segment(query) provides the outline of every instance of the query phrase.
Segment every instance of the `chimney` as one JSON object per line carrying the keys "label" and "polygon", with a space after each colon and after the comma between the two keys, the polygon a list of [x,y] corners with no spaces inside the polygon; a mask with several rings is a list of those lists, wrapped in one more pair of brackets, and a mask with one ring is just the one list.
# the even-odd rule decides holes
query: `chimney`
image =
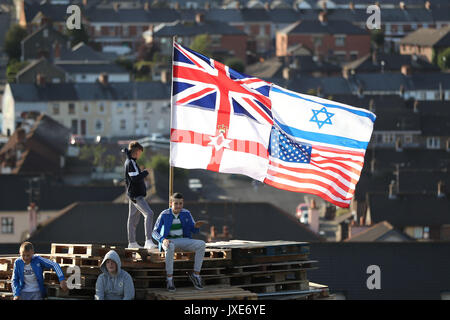
{"label": "chimney", "polygon": [[181,6],[180,8],[180,4],[177,0],[177,2],[175,2],[174,7],[174,9],[178,11],[179,9],[180,11]]}
{"label": "chimney", "polygon": [[353,1],[349,2],[349,9],[353,11],[354,9],[355,11],[355,6]]}
{"label": "chimney", "polygon": [[58,41],[56,41],[54,45],[54,48],[53,57],[55,60],[59,60],[61,55],[61,47]]}
{"label": "chimney", "polygon": [[88,0],[83,0],[82,3],[84,7],[85,5],[85,8],[88,4]]}
{"label": "chimney", "polygon": [[410,65],[402,65],[401,68],[401,73],[406,76],[410,76],[412,73],[412,69]]}
{"label": "chimney", "polygon": [[318,208],[316,203],[315,199],[312,199],[310,202],[310,209],[316,209]]}
{"label": "chimney", "polygon": [[427,10],[431,10],[431,2],[430,1],[426,1],[425,4],[426,11]]}
{"label": "chimney", "polygon": [[450,138],[448,138],[446,142],[446,151],[449,152],[450,152]]}
{"label": "chimney", "polygon": [[264,5],[264,7],[266,11],[270,11],[270,6],[269,2],[266,2]]}
{"label": "chimney", "polygon": [[294,71],[293,69],[286,67],[284,67],[282,73],[283,77],[285,80],[289,80],[293,77]]}
{"label": "chimney", "polygon": [[374,65],[378,65],[378,54],[377,50],[374,50],[372,53],[372,62]]}
{"label": "chimney", "polygon": [[24,128],[18,128],[17,131],[17,143],[19,144],[23,144],[25,142],[26,138],[26,132]]}
{"label": "chimney", "polygon": [[403,151],[402,146],[402,144],[399,136],[396,140],[395,145],[395,149],[398,153],[399,152]]}
{"label": "chimney", "polygon": [[236,5],[235,3],[236,7],[236,10],[241,10],[241,6],[239,1],[236,1]]}
{"label": "chimney", "polygon": [[418,100],[414,100],[413,111],[414,113],[418,113],[419,111],[419,102]]}
{"label": "chimney", "polygon": [[216,238],[216,230],[215,226],[211,226],[210,229],[210,238],[212,239]]}
{"label": "chimney", "polygon": [[372,97],[369,102],[369,111],[374,112],[376,111],[374,99]]}
{"label": "chimney", "polygon": [[320,12],[318,16],[318,20],[320,21],[322,25],[326,25],[328,20],[327,15],[328,14],[324,11],[323,11],[321,12]]}
{"label": "chimney", "polygon": [[168,83],[171,81],[170,77],[171,79],[171,75],[169,71],[170,70],[161,70],[161,82],[164,83]]}
{"label": "chimney", "polygon": [[224,225],[222,229],[222,235],[224,238],[228,238],[230,237],[229,232],[228,226],[226,225]]}
{"label": "chimney", "polygon": [[45,78],[45,76],[43,74],[39,73],[36,76],[36,85],[40,87],[44,87],[46,83]]}
{"label": "chimney", "polygon": [[204,14],[202,13],[197,13],[195,16],[195,22],[198,24],[203,24],[204,22]]}
{"label": "chimney", "polygon": [[30,235],[36,230],[38,222],[38,208],[34,202],[32,202],[27,208],[29,215],[29,235]]}
{"label": "chimney", "polygon": [[113,3],[113,8],[115,12],[118,12],[120,7],[120,4],[118,3]]}
{"label": "chimney", "polygon": [[387,198],[392,199],[396,199],[397,197],[395,187],[395,180],[392,180],[390,184],[389,185],[389,197]]}
{"label": "chimney", "polygon": [[445,196],[445,186],[443,181],[439,181],[438,184],[437,197],[440,198],[444,198]]}
{"label": "chimney", "polygon": [[321,5],[323,10],[325,10],[326,12],[327,8],[327,1],[322,1]]}
{"label": "chimney", "polygon": [[98,79],[98,80],[102,85],[107,86],[108,84],[108,74],[106,73],[101,73]]}
{"label": "chimney", "polygon": [[372,174],[376,171],[375,170],[376,160],[374,159],[372,159],[370,164],[371,168],[370,170]]}
{"label": "chimney", "polygon": [[150,5],[148,1],[144,3],[144,9],[145,11],[149,11],[150,9]]}
{"label": "chimney", "polygon": [[406,6],[404,1],[400,1],[399,6],[401,10],[406,10]]}
{"label": "chimney", "polygon": [[205,7],[204,5],[205,10],[210,10],[211,8],[211,6],[209,2],[205,2]]}

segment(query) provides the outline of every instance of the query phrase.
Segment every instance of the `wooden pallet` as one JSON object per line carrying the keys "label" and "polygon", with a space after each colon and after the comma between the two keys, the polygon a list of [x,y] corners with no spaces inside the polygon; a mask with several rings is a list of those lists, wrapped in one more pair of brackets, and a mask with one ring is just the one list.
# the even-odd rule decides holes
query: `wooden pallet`
{"label": "wooden pallet", "polygon": [[[142,269],[128,268],[122,268],[125,270],[133,277],[162,276],[166,277],[166,268],[146,268]],[[221,275],[225,274],[226,267],[220,267],[216,268],[202,268],[201,271],[202,276],[209,275]],[[192,271],[192,268],[177,268],[173,270],[173,275],[185,275],[186,272]]]}
{"label": "wooden pallet", "polygon": [[103,262],[103,257],[91,257],[93,256],[88,257],[70,256],[51,256],[51,260],[55,261],[57,263],[61,266],[69,266],[90,267],[100,267],[102,260]]}
{"label": "wooden pallet", "polygon": [[235,285],[235,286],[243,288],[251,291],[257,293],[262,293],[277,292],[293,290],[309,290],[309,280],[295,280],[293,281],[270,282],[266,283],[251,284]]}
{"label": "wooden pallet", "polygon": [[283,271],[262,272],[254,273],[250,273],[234,274],[230,275],[231,279],[231,285],[248,284],[266,283],[268,282],[273,283],[277,283],[286,281],[301,280],[307,280],[305,270],[297,269],[299,270]]}
{"label": "wooden pallet", "polygon": [[167,289],[152,289],[147,291],[146,299],[149,300],[256,300],[257,296],[256,294],[238,287],[224,286],[204,286],[204,290],[198,290],[194,288],[177,288],[175,292],[168,292]]}
{"label": "wooden pallet", "polygon": [[12,291],[11,282],[11,280],[6,280],[2,279],[1,281],[0,279],[0,291]]}
{"label": "wooden pallet", "polygon": [[309,243],[305,242],[279,241],[252,241],[234,240],[230,240],[232,241],[222,242],[208,243],[206,248],[220,248],[233,249],[233,251],[251,254],[269,256],[289,254],[309,254]]}
{"label": "wooden pallet", "polygon": [[305,270],[308,269],[318,269],[313,265],[319,261],[313,260],[308,260],[304,261],[291,261],[275,263],[268,263],[248,265],[236,265],[228,270],[231,273],[243,273],[248,272],[269,271],[277,271],[284,270],[282,271],[297,269],[301,268]]}

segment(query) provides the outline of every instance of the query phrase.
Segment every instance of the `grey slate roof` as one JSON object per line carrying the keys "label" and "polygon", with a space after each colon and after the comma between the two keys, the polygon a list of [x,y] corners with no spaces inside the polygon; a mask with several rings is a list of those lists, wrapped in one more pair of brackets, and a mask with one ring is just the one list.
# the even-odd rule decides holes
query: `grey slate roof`
{"label": "grey slate roof", "polygon": [[361,242],[382,241],[390,236],[394,236],[399,237],[403,239],[403,241],[410,241],[415,240],[399,231],[394,229],[392,225],[387,221],[382,221],[372,226],[368,229],[361,232],[354,236],[349,239],[345,240],[345,242]]}
{"label": "grey slate roof", "polygon": [[86,18],[92,23],[106,22],[123,23],[155,23],[172,22],[180,19],[180,15],[176,10],[168,9],[154,9],[152,8],[148,11],[141,9],[119,9],[118,11],[108,8],[92,8],[86,11]]}
{"label": "grey slate roof", "polygon": [[440,226],[446,224],[450,224],[450,200],[448,197],[438,198],[436,194],[401,194],[397,195],[397,199],[389,199],[387,194],[368,194],[368,201],[372,222],[375,223],[386,220],[390,222],[394,227],[399,228],[410,226]]}
{"label": "grey slate roof", "polygon": [[43,88],[38,87],[34,84],[10,84],[13,95],[16,101],[23,102],[54,101],[101,100],[144,100],[167,99],[170,97],[170,85],[159,82],[138,82],[122,83],[112,82],[106,87],[98,83],[49,83]]}
{"label": "grey slate roof", "polygon": [[279,31],[280,33],[291,34],[335,34],[358,35],[368,35],[367,31],[356,26],[349,21],[341,20],[331,20],[324,24],[317,20],[303,20],[294,23],[291,25]]}
{"label": "grey slate roof", "polygon": [[450,46],[450,26],[449,26],[438,29],[430,28],[421,28],[409,34],[403,38],[400,42],[400,44],[408,44],[424,46],[432,46],[443,47]]}
{"label": "grey slate roof", "polygon": [[71,63],[59,63],[55,65],[62,69],[66,72],[70,74],[80,73],[87,74],[98,74],[104,72],[110,74],[128,74],[129,72],[124,68],[118,65],[114,64],[109,64],[101,63],[95,64],[91,63],[87,64],[79,63],[75,64]]}
{"label": "grey slate roof", "polygon": [[80,42],[71,49],[72,50],[63,49],[60,56],[59,61],[83,61],[87,60],[92,61],[108,61],[109,59],[103,55],[103,53],[96,51],[91,47],[82,42]]}
{"label": "grey slate roof", "polygon": [[[400,72],[402,66],[407,65],[412,66],[413,70],[422,71],[428,72],[429,71],[439,72],[441,70],[436,66],[423,59],[409,55],[408,55],[377,53],[375,63],[373,62],[373,58],[371,54],[368,54],[354,61],[347,63],[343,67],[350,70],[354,70],[358,73],[377,72],[381,72],[382,68],[385,72],[390,71]],[[380,65],[383,60],[384,62],[384,66]]]}
{"label": "grey slate roof", "polygon": [[[210,225],[215,225],[220,231],[223,225],[227,225],[234,239],[262,241],[274,240],[307,241],[318,241],[320,238],[291,215],[267,203],[256,203],[190,202],[185,199],[184,207],[191,212],[195,220],[207,220]],[[87,203],[81,202],[66,213],[49,223],[39,230],[30,238],[30,242],[43,243],[61,242],[70,243],[90,243],[127,244],[127,232],[126,228],[127,220],[128,204],[103,202]],[[167,206],[167,203],[149,203],[155,214],[154,221]],[[137,228],[137,241],[143,241],[144,236],[143,223],[140,223]],[[264,215],[264,223],[259,223],[255,229],[255,220],[259,220],[262,214]],[[194,235],[194,238],[205,238],[204,234]],[[204,227],[201,231],[205,232],[208,228]]]}
{"label": "grey slate roof", "polygon": [[399,176],[399,193],[419,193],[436,194],[438,187],[438,182],[442,181],[446,187],[450,187],[450,172],[445,170],[418,170],[406,169],[404,170],[400,169]]}
{"label": "grey slate roof", "polygon": [[194,36],[200,34],[232,35],[244,35],[246,34],[242,31],[225,23],[217,21],[205,21],[205,23],[185,24],[180,21],[173,24],[161,25],[157,27],[157,31],[154,32],[153,37],[171,37],[176,35],[181,36]]}
{"label": "grey slate roof", "polygon": [[302,76],[288,81],[287,88],[294,91],[302,93],[307,93],[308,90],[313,89],[321,88],[323,94],[327,95],[342,94],[351,94],[352,92],[348,82],[345,78],[341,77],[318,77],[318,78],[307,76]]}

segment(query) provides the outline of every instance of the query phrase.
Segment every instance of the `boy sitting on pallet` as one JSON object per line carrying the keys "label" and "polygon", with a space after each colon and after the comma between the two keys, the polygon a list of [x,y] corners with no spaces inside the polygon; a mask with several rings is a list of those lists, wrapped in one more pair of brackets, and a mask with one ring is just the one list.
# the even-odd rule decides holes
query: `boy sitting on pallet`
{"label": "boy sitting on pallet", "polygon": [[20,257],[15,260],[12,281],[12,289],[14,296],[14,300],[41,300],[47,296],[47,293],[44,285],[43,268],[52,268],[56,273],[60,283],[60,287],[66,292],[68,289],[65,278],[60,266],[56,262],[46,259],[34,254],[34,248],[31,242],[23,242],[19,249]]}
{"label": "boy sitting on pallet", "polygon": [[201,221],[195,222],[190,212],[183,208],[183,195],[180,193],[175,193],[171,196],[170,203],[170,207],[162,212],[155,223],[154,230],[152,235],[154,239],[158,241],[160,251],[164,250],[166,253],[165,258],[167,278],[167,289],[172,292],[176,290],[174,285],[173,274],[173,263],[175,250],[191,251],[195,251],[194,272],[188,274],[189,278],[192,282],[195,288],[200,290],[203,289],[201,281],[200,273],[205,251],[205,242],[201,240],[191,239],[191,233],[198,233],[200,228],[206,221]]}

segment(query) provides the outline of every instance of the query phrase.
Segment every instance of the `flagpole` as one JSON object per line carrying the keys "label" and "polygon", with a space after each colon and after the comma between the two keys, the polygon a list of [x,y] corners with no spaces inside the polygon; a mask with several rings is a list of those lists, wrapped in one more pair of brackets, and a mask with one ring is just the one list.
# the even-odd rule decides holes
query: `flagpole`
{"label": "flagpole", "polygon": [[[173,102],[173,70],[174,50],[174,44],[176,41],[176,36],[173,36],[172,49],[172,59],[171,68],[172,66],[171,75],[171,105],[170,111],[171,109],[170,116],[170,135],[171,137],[172,122]],[[173,189],[174,171],[173,167],[171,164],[171,145],[172,143],[170,138],[169,159],[169,167],[170,165],[169,172],[169,196],[168,194],[169,208],[170,206],[170,200],[173,193]]]}

